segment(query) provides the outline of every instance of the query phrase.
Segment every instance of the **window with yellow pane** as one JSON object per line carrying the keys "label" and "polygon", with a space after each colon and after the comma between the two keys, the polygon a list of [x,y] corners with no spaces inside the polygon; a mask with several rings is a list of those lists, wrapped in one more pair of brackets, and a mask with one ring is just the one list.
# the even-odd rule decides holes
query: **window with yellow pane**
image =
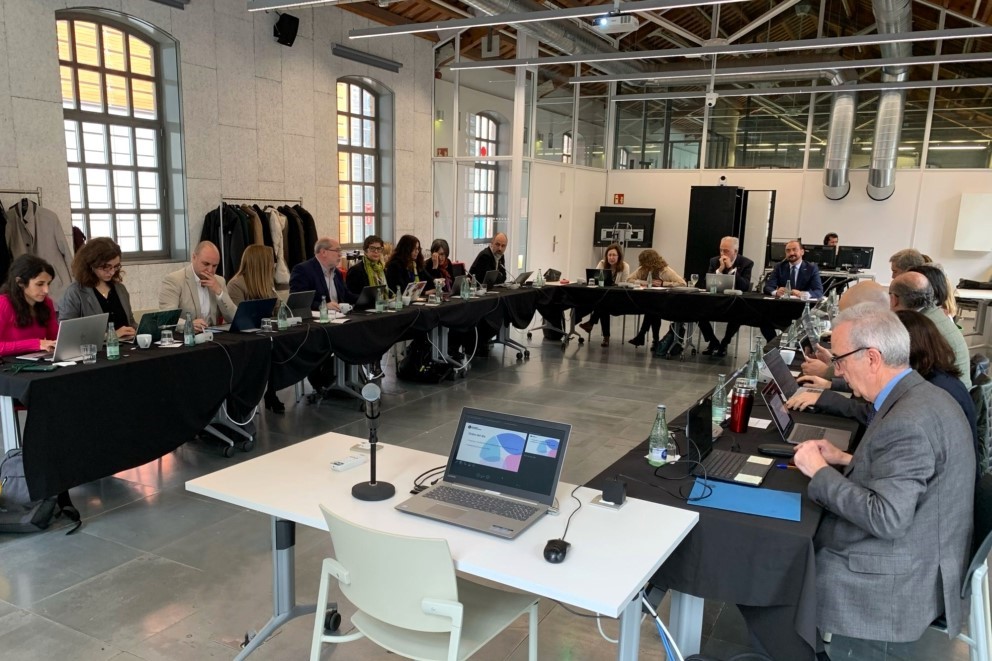
{"label": "window with yellow pane", "polygon": [[358,80],[342,79],[337,84],[337,132],[339,211],[339,239],[343,245],[360,245],[366,237],[375,234],[381,235],[381,161],[379,145],[380,112],[378,107],[379,97],[374,89]]}

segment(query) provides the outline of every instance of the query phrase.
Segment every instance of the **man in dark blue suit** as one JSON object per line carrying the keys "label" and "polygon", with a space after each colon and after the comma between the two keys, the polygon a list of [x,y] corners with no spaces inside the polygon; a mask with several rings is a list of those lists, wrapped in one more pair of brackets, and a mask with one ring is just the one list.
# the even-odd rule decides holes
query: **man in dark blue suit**
{"label": "man in dark blue suit", "polygon": [[340,303],[354,304],[358,297],[348,289],[338,267],[340,260],[340,243],[331,237],[322,237],[317,240],[314,249],[314,257],[298,264],[292,270],[290,281],[290,292],[315,290],[311,309],[318,310],[322,296],[326,299],[329,310],[337,310]]}
{"label": "man in dark blue suit", "polygon": [[791,286],[791,296],[800,297],[802,292],[807,292],[810,298],[819,299],[824,294],[818,266],[803,260],[804,251],[801,244],[798,240],[788,241],[785,249],[786,259],[776,265],[765,284],[764,293],[773,295],[780,298],[785,295],[787,286]]}

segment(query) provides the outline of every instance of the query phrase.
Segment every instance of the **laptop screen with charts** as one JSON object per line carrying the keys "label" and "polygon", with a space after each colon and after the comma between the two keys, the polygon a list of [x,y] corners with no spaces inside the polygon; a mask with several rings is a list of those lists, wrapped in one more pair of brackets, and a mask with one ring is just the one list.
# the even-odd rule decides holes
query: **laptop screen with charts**
{"label": "laptop screen with charts", "polygon": [[54,352],[40,351],[18,356],[17,359],[30,360],[43,360],[56,362],[69,361],[82,361],[82,344],[94,344],[99,348],[104,344],[108,330],[109,313],[103,313],[95,315],[64,320],[60,324]]}
{"label": "laptop screen with charts", "polygon": [[222,331],[241,332],[251,332],[260,329],[263,318],[272,316],[277,301],[276,297],[267,299],[245,300],[238,305],[235,315],[231,323],[210,328]]}
{"label": "laptop screen with charts", "polygon": [[704,397],[689,409],[686,416],[686,457],[689,461],[698,463],[692,470],[693,475],[721,481],[751,486],[760,486],[772,466],[772,461],[766,458],[738,452],[730,452],[713,448],[714,442],[722,432],[722,427],[715,426],[712,421],[712,403],[708,397]]}
{"label": "laptop screen with charts", "polygon": [[706,286],[708,290],[715,286],[718,293],[722,293],[726,290],[731,290],[736,288],[736,276],[732,274],[706,273]]}
{"label": "laptop screen with charts", "polygon": [[764,360],[772,377],[778,386],[786,401],[794,396],[797,392],[807,392],[817,394],[821,393],[822,389],[817,388],[801,387],[800,386],[782,357],[779,347],[776,347],[769,350],[764,356]]}
{"label": "laptop screen with charts", "polygon": [[443,478],[429,489],[397,505],[398,510],[507,538],[514,538],[545,514],[554,501],[570,432],[570,425],[475,409],[464,408],[460,418]]}
{"label": "laptop screen with charts", "polygon": [[305,319],[311,318],[311,311],[316,291],[314,290],[291,292],[286,300],[286,305],[291,311],[293,315]]}
{"label": "laptop screen with charts", "polygon": [[797,444],[807,440],[826,439],[840,449],[846,451],[850,443],[851,435],[849,431],[818,426],[796,423],[774,378],[762,390],[762,396],[775,426],[784,440],[789,443]]}

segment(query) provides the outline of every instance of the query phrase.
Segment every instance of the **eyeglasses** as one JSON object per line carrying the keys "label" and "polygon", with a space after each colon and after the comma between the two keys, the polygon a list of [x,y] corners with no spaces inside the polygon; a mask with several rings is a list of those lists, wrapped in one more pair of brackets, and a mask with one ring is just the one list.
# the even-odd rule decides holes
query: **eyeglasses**
{"label": "eyeglasses", "polygon": [[839,365],[840,362],[849,357],[859,352],[864,351],[871,347],[860,347],[849,352],[839,355],[832,357],[831,362],[832,365]]}
{"label": "eyeglasses", "polygon": [[340,248],[324,248],[323,250],[330,252],[340,253],[341,252]]}
{"label": "eyeglasses", "polygon": [[109,264],[103,264],[96,267],[97,270],[116,273],[120,271],[123,265],[119,263],[115,265]]}
{"label": "eyeglasses", "polygon": [[367,250],[369,252],[379,252],[383,250],[383,246],[380,245],[376,246],[374,245],[369,247]]}

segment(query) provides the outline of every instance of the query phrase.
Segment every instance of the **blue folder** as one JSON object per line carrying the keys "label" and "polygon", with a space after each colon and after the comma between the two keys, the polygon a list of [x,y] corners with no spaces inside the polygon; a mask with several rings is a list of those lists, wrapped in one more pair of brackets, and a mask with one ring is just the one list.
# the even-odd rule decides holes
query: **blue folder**
{"label": "blue folder", "polygon": [[[745,486],[708,480],[705,484],[712,489],[712,493],[707,497],[700,500],[692,500],[692,505],[798,522],[801,517],[801,495],[797,493]],[[704,494],[704,481],[698,477],[690,494],[691,499],[701,498]]]}

